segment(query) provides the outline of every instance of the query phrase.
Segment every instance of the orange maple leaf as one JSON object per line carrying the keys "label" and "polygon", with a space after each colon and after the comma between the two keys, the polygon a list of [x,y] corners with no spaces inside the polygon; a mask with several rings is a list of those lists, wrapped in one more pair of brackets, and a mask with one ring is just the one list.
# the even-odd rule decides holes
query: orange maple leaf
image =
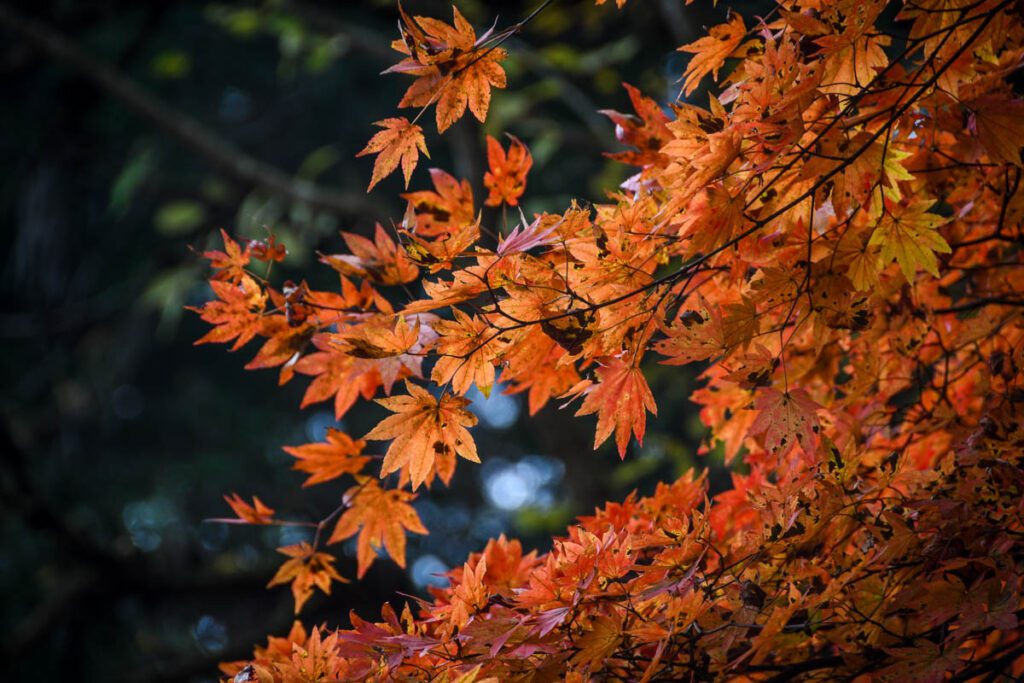
{"label": "orange maple leaf", "polygon": [[623,640],[622,619],[612,614],[600,616],[590,623],[581,637],[577,639],[576,644],[580,649],[574,655],[572,660],[574,664],[590,667],[595,670],[601,667],[605,659],[612,654]]}
{"label": "orange maple leaf", "polygon": [[530,415],[535,415],[553,396],[557,396],[567,391],[581,379],[572,363],[558,363],[568,354],[559,344],[538,329],[527,331],[515,345],[510,347],[503,360],[506,365],[502,372],[502,381],[508,383],[504,393],[512,394],[528,391],[528,409]]}
{"label": "orange maple leaf", "polygon": [[604,358],[596,372],[600,382],[587,389],[586,396],[576,415],[599,414],[594,444],[595,450],[614,432],[620,458],[624,458],[631,431],[642,446],[646,425],[646,410],[657,416],[657,407],[646,380],[639,368],[618,358]]}
{"label": "orange maple leaf", "polygon": [[620,113],[614,110],[602,110],[598,112],[609,117],[616,125],[616,138],[624,144],[633,147],[637,150],[620,153],[610,153],[605,155],[622,162],[638,166],[661,162],[667,158],[657,150],[674,137],[667,125],[670,119],[655,100],[645,96],[636,88],[628,83],[623,83],[638,116]]}
{"label": "orange maple leaf", "polygon": [[728,58],[736,52],[746,34],[746,30],[742,17],[735,12],[728,22],[711,28],[708,35],[692,43],[682,46],[677,50],[694,54],[685,70],[684,95],[690,95],[704,77],[710,72],[716,80],[719,70]]}
{"label": "orange maple leaf", "polygon": [[271,524],[273,520],[274,509],[267,506],[256,496],[253,496],[253,504],[251,505],[245,502],[243,498],[236,493],[234,493],[230,496],[225,495],[224,498],[240,520],[250,524],[263,525]]}
{"label": "orange maple leaf", "polygon": [[682,365],[698,361],[707,360],[724,352],[729,348],[728,337],[720,308],[709,306],[703,297],[699,297],[699,308],[682,311],[673,325],[665,326],[666,338],[655,343],[654,347],[657,352],[668,357],[660,363],[668,365]]}
{"label": "orange maple leaf", "polygon": [[464,398],[445,394],[438,401],[425,388],[407,382],[409,395],[378,399],[377,402],[396,414],[385,418],[363,438],[370,440],[394,440],[386,453],[382,466],[381,477],[406,467],[414,490],[426,480],[437,459],[456,454],[470,461],[479,463],[475,442],[466,428],[476,425],[478,418],[466,409],[470,401]]}
{"label": "orange maple leaf", "polygon": [[1012,98],[1007,93],[988,93],[966,104],[970,113],[968,119],[968,130],[976,134],[992,162],[999,164],[1006,163],[1022,166],[1021,150],[1024,145],[1024,100]]}
{"label": "orange maple leaf", "polygon": [[452,268],[454,259],[463,255],[476,243],[480,236],[480,221],[458,224],[450,223],[433,238],[423,238],[421,229],[417,225],[418,218],[414,211],[413,204],[410,203],[403,222],[404,226],[399,232],[405,240],[404,247],[409,258],[416,264],[427,267],[430,272]]}
{"label": "orange maple leaf", "polygon": [[216,250],[211,250],[203,252],[202,256],[210,261],[210,267],[219,271],[213,277],[218,280],[238,280],[245,272],[245,268],[250,262],[251,253],[248,244],[244,251],[236,241],[229,236],[225,230],[221,229],[220,233],[224,244],[224,251]]}
{"label": "orange maple leaf", "polygon": [[440,386],[450,381],[452,388],[456,393],[464,395],[474,383],[485,395],[489,394],[495,378],[494,362],[501,354],[508,342],[497,337],[485,318],[469,315],[453,307],[454,320],[434,322],[433,329],[439,336],[437,343],[438,358],[431,375],[432,380]]}
{"label": "orange maple leaf", "polygon": [[346,330],[331,337],[347,354],[356,358],[377,360],[397,356],[404,354],[420,341],[420,322],[414,318],[414,324],[410,326],[406,317],[401,315],[394,316],[381,316],[369,319],[362,324]]}
{"label": "orange maple leaf", "polygon": [[429,171],[435,190],[423,190],[401,194],[402,198],[406,199],[410,204],[415,220],[407,220],[406,228],[412,229],[420,236],[435,236],[456,231],[460,226],[472,224],[475,218],[473,193],[470,183],[464,179],[460,181],[450,174],[441,169],[431,167]]}
{"label": "orange maple leaf", "polygon": [[303,487],[329,481],[346,474],[358,474],[369,459],[361,454],[365,445],[364,440],[354,440],[345,433],[337,429],[328,428],[325,443],[311,443],[300,446],[286,446],[282,449],[297,459],[292,469],[308,473],[310,477],[303,483]]}
{"label": "orange maple leaf", "polygon": [[320,260],[345,275],[363,278],[378,284],[391,285],[404,284],[415,280],[419,272],[418,267],[408,259],[404,251],[387,233],[381,225],[377,222],[373,240],[357,234],[348,232],[341,233],[351,254],[321,255]]}
{"label": "orange maple leaf", "polygon": [[209,332],[195,342],[195,344],[214,343],[227,343],[235,340],[230,350],[237,350],[254,338],[262,329],[263,312],[266,304],[266,294],[253,278],[243,273],[237,280],[231,281],[212,279],[209,284],[220,301],[208,301],[200,308],[190,309],[199,313],[202,320],[214,326]]}
{"label": "orange maple leaf", "polygon": [[313,546],[306,542],[296,544],[278,548],[279,552],[291,558],[285,561],[268,584],[267,588],[290,582],[295,604],[294,612],[297,614],[305,603],[311,596],[315,586],[326,594],[330,594],[331,580],[348,583],[337,571],[334,565],[335,557],[327,553],[315,552]]}
{"label": "orange maple leaf", "polygon": [[453,6],[453,24],[449,25],[439,20],[427,17],[410,17],[401,10],[403,39],[392,42],[392,48],[410,56],[384,72],[397,72],[416,76],[417,80],[408,89],[399,103],[399,107],[426,107],[436,101],[436,119],[438,132],[443,132],[465,114],[467,106],[479,121],[484,122],[489,108],[492,86],[502,88],[506,86],[506,75],[499,63],[508,55],[504,49],[486,46],[490,31],[478,39],[474,30],[457,8]]}
{"label": "orange maple leaf", "polygon": [[503,202],[511,206],[517,206],[519,198],[525,192],[527,176],[533,164],[533,158],[526,146],[517,137],[509,136],[511,140],[507,154],[497,139],[487,135],[487,152],[489,169],[484,176],[484,185],[490,192],[485,204],[489,206],[499,206]]}
{"label": "orange maple leaf", "polygon": [[743,194],[734,194],[721,183],[715,183],[708,186],[690,201],[679,229],[679,236],[691,239],[689,253],[709,253],[721,245],[726,243],[737,233],[742,231],[745,223],[743,213]]}
{"label": "orange maple leaf", "polygon": [[372,189],[378,182],[393,172],[400,162],[407,188],[413,171],[418,162],[420,151],[429,158],[429,154],[421,126],[411,123],[406,117],[394,117],[375,122],[374,125],[384,128],[372,137],[363,150],[358,153],[357,157],[369,154],[377,154],[368,191]]}
{"label": "orange maple leaf", "polygon": [[448,618],[451,625],[457,628],[464,627],[471,617],[486,606],[490,592],[484,580],[487,572],[487,562],[486,557],[480,556],[474,569],[468,561],[464,564],[461,581],[453,588]]}
{"label": "orange maple leaf", "polygon": [[764,434],[765,448],[773,454],[782,457],[798,444],[806,453],[810,453],[814,437],[819,429],[819,422],[815,412],[821,408],[803,389],[791,389],[784,393],[769,387],[760,391],[755,401],[755,408],[760,411],[750,428],[750,435]]}
{"label": "orange maple leaf", "polygon": [[364,362],[342,351],[331,340],[331,335],[321,334],[313,337],[313,343],[319,351],[302,356],[295,364],[295,371],[301,374],[314,376],[303,397],[301,407],[334,398],[335,419],[340,419],[354,403],[360,394],[367,399],[372,397],[381,383],[381,376]]}
{"label": "orange maple leaf", "polygon": [[383,490],[375,479],[367,479],[362,483],[349,489],[344,498],[352,504],[339,520],[328,542],[332,543],[342,541],[358,533],[357,546],[358,577],[362,578],[376,557],[376,548],[384,547],[399,566],[405,567],[406,530],[423,535],[428,533],[415,510],[409,503],[416,498],[415,494],[397,489]]}
{"label": "orange maple leaf", "polygon": [[280,382],[282,385],[290,379],[294,362],[298,360],[301,353],[308,343],[314,331],[312,323],[291,324],[286,314],[274,314],[261,317],[259,334],[267,338],[253,359],[245,365],[245,369],[262,369],[283,366]]}

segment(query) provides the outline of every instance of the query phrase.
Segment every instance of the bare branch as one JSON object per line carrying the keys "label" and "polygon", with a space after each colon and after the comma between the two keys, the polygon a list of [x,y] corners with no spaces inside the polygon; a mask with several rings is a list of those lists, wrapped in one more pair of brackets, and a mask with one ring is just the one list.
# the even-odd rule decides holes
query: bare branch
{"label": "bare branch", "polygon": [[225,173],[240,181],[315,208],[349,216],[360,215],[374,210],[375,204],[360,193],[347,193],[326,188],[304,180],[293,178],[278,168],[253,157],[222,138],[201,122],[163,103],[115,68],[94,58],[57,31],[43,23],[25,16],[8,5],[0,4],[0,25],[72,69],[147,119],[159,129]]}

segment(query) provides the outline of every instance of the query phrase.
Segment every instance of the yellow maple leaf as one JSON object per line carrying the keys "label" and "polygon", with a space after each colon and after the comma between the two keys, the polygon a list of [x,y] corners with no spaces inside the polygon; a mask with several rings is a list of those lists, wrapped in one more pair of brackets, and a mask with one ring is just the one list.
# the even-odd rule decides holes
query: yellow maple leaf
{"label": "yellow maple leaf", "polygon": [[934,276],[938,276],[938,263],[934,252],[951,253],[950,246],[938,231],[938,227],[946,223],[949,219],[927,212],[934,202],[928,199],[919,199],[906,204],[888,207],[871,236],[869,246],[881,245],[880,262],[883,267],[895,259],[907,280],[912,282],[918,268],[923,268]]}

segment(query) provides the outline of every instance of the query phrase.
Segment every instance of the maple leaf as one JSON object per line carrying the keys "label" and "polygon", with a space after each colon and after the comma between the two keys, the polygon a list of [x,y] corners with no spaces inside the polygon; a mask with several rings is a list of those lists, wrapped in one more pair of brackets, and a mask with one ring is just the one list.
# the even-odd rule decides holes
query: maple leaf
{"label": "maple leaf", "polygon": [[451,680],[451,683],[499,683],[500,678],[494,677],[478,678],[483,667],[479,665],[460,675],[456,678]]}
{"label": "maple leaf", "polygon": [[224,495],[225,500],[236,514],[238,519],[250,524],[261,525],[271,524],[273,521],[274,509],[267,506],[257,497],[253,495],[253,504],[251,505],[245,502],[236,492],[230,496]]}
{"label": "maple leaf", "polygon": [[415,213],[415,220],[404,227],[422,236],[437,236],[457,232],[460,227],[474,223],[475,218],[473,193],[470,183],[466,180],[459,181],[454,177],[441,169],[431,168],[429,172],[435,189],[406,193],[401,196],[409,202],[411,210]]}
{"label": "maple leaf", "polygon": [[676,322],[665,329],[667,338],[656,343],[654,348],[659,353],[668,357],[661,363],[669,365],[681,365],[710,359],[728,350],[730,341],[721,309],[709,306],[702,296],[699,301],[701,308],[687,310],[680,313]]}
{"label": "maple leaf", "polygon": [[779,365],[779,358],[762,345],[757,344],[751,352],[742,355],[738,358],[739,366],[729,371],[723,378],[735,382],[740,386],[747,389],[752,389],[770,384],[772,376]]}
{"label": "maple leaf", "polygon": [[755,408],[760,411],[750,428],[750,434],[755,435],[764,434],[765,446],[768,451],[781,458],[797,445],[810,455],[815,435],[820,427],[816,412],[822,407],[812,399],[805,390],[796,388],[783,392],[770,388],[759,390],[755,403]]}
{"label": "maple leaf", "polygon": [[267,338],[256,354],[244,367],[249,370],[282,367],[279,381],[282,385],[291,379],[296,362],[314,334],[314,326],[310,321],[294,325],[290,322],[287,315],[277,314],[273,315],[264,315],[260,320],[260,335]]}
{"label": "maple leaf", "polygon": [[384,178],[392,173],[401,164],[406,186],[407,188],[413,171],[418,162],[420,151],[429,158],[429,154],[421,127],[412,123],[405,117],[394,117],[373,123],[383,129],[372,136],[365,148],[356,155],[357,157],[369,154],[377,154],[368,191]]}
{"label": "maple leaf", "polygon": [[868,289],[877,284],[880,268],[878,252],[878,248],[869,246],[867,237],[862,238],[856,236],[852,239],[846,240],[840,244],[836,252],[837,258],[846,264],[848,278],[856,290],[863,291]]}
{"label": "maple leaf", "polygon": [[661,163],[667,159],[659,151],[673,136],[667,124],[671,121],[655,100],[645,96],[635,87],[627,83],[623,83],[638,116],[623,114],[613,110],[602,110],[598,112],[609,117],[616,125],[616,138],[624,144],[636,148],[636,152],[610,153],[606,155],[621,162],[639,166],[654,163]]}
{"label": "maple leaf", "polygon": [[497,139],[487,135],[487,153],[489,169],[484,176],[484,185],[490,192],[485,204],[489,206],[500,206],[503,202],[511,206],[517,206],[519,199],[525,191],[527,176],[533,163],[533,158],[526,146],[516,137],[510,135],[511,142],[507,154]]}
{"label": "maple leaf", "polygon": [[268,584],[268,588],[290,582],[295,604],[294,612],[298,614],[304,605],[312,595],[314,586],[326,594],[330,594],[332,581],[347,583],[334,567],[335,557],[327,553],[314,551],[314,547],[305,541],[280,548],[277,551],[292,559],[285,561]]}
{"label": "maple leaf", "polygon": [[[397,315],[367,320],[362,324],[333,336],[333,340],[343,347],[346,353],[356,358],[380,360],[404,354],[419,342],[420,336],[419,320],[415,320],[414,325],[410,326],[405,316]],[[387,323],[393,319],[393,326]]]}
{"label": "maple leaf", "polygon": [[512,596],[519,587],[524,584],[530,571],[537,561],[537,551],[532,551],[524,556],[521,542],[517,540],[509,540],[502,534],[496,539],[490,539],[481,554],[486,561],[486,572],[484,580],[489,588],[504,595]]}
{"label": "maple leaf", "polygon": [[329,543],[340,542],[358,533],[357,546],[358,577],[362,578],[376,557],[376,549],[383,547],[400,567],[405,567],[406,530],[423,535],[428,533],[415,510],[409,503],[416,498],[415,494],[397,489],[385,490],[374,479],[368,479],[346,491],[345,500],[351,505],[340,518],[329,539]]}
{"label": "maple leaf", "polygon": [[196,341],[195,344],[214,343],[227,343],[234,340],[231,349],[237,350],[246,344],[262,331],[263,320],[262,316],[266,303],[266,295],[262,288],[249,276],[243,273],[236,281],[211,280],[209,285],[220,301],[208,301],[200,308],[190,309],[199,313],[202,320],[214,326],[210,331]]}
{"label": "maple leaf", "polygon": [[559,344],[538,329],[529,332],[514,345],[509,348],[503,359],[507,367],[502,371],[502,381],[507,383],[506,393],[512,394],[528,391],[528,407],[530,415],[534,415],[553,397],[563,394],[576,384],[580,379],[573,363],[564,361],[568,353]]}
{"label": "maple leaf", "polygon": [[718,70],[724,65],[726,59],[734,55],[737,51],[746,34],[746,30],[742,17],[734,12],[728,22],[711,28],[708,35],[678,49],[680,51],[688,52],[694,54],[685,71],[684,94],[689,96],[703,78],[710,72],[717,81]]}
{"label": "maple leaf", "polygon": [[904,205],[896,205],[887,209],[871,236],[869,246],[881,245],[880,261],[884,266],[896,259],[908,282],[913,282],[918,268],[922,268],[938,278],[939,272],[935,252],[951,253],[950,246],[938,231],[938,227],[946,223],[948,219],[926,212],[935,202],[927,199],[916,199]]}
{"label": "maple leaf", "polygon": [[342,431],[328,427],[325,443],[312,443],[301,446],[284,446],[283,450],[297,459],[292,469],[308,473],[310,477],[303,483],[304,487],[332,480],[345,474],[358,474],[370,458],[360,455],[366,443],[362,440],[354,440]]}
{"label": "maple leaf", "polygon": [[374,395],[383,380],[379,372],[373,367],[345,352],[336,344],[332,343],[332,335],[322,334],[313,337],[313,345],[319,350],[301,357],[295,364],[295,371],[301,374],[314,376],[303,397],[301,407],[328,400],[333,398],[335,418],[340,419],[354,403],[360,395],[368,399]]}
{"label": "maple leaf", "polygon": [[825,72],[820,88],[822,92],[849,95],[854,95],[875,78],[877,73],[889,64],[884,48],[891,42],[888,36],[869,34],[878,16],[884,8],[884,2],[863,2],[857,4],[845,18],[844,29],[841,34],[827,34],[815,39],[815,43],[821,47],[821,55],[827,56]]}
{"label": "maple leaf", "polygon": [[512,342],[512,332],[502,337],[496,334],[482,317],[469,315],[456,308],[452,308],[454,321],[439,321],[432,326],[438,335],[437,346],[438,357],[430,378],[439,386],[449,382],[455,392],[464,395],[474,384],[487,396],[495,378],[494,364],[506,346]]}
{"label": "maple leaf", "polygon": [[439,234],[436,239],[426,239],[416,232],[405,229],[400,230],[400,234],[407,239],[404,246],[407,254],[412,261],[427,268],[432,273],[442,269],[452,269],[454,260],[466,254],[480,237],[480,222],[476,222],[449,226],[450,230]]}
{"label": "maple leaf", "polygon": [[[321,628],[314,627],[308,639],[301,645],[293,643],[291,654],[291,667],[283,671],[285,679],[291,681],[339,681],[347,678],[347,664],[338,654],[337,650],[339,635],[336,631],[326,638],[321,639]],[[273,681],[273,673],[269,679]]]}
{"label": "maple leaf", "polygon": [[697,195],[689,204],[679,230],[680,236],[691,238],[692,244],[691,253],[707,253],[730,240],[734,234],[742,231],[744,223],[742,195],[734,195],[720,182],[711,185]]}
{"label": "maple leaf", "polygon": [[521,214],[521,222],[505,237],[500,239],[496,252],[499,256],[503,256],[527,251],[532,248],[544,246],[557,242],[559,238],[557,231],[562,222],[561,217],[556,221],[545,220],[546,216],[537,216],[532,223],[527,223],[526,217]]}
{"label": "maple leaf", "polygon": [[202,256],[210,261],[210,267],[220,271],[214,275],[214,279],[236,281],[245,275],[245,270],[249,263],[251,254],[249,245],[243,250],[235,240],[231,238],[225,230],[221,229],[220,233],[224,246],[224,250],[211,250],[203,252]]}
{"label": "maple leaf", "polygon": [[642,446],[646,425],[646,410],[657,416],[657,407],[646,380],[638,367],[615,357],[600,359],[596,373],[600,383],[587,389],[585,398],[576,415],[599,414],[594,444],[595,450],[614,432],[620,458],[624,458],[631,431]]}
{"label": "maple leaf", "polygon": [[387,233],[381,225],[377,222],[373,241],[363,236],[348,232],[340,233],[352,254],[321,255],[319,259],[344,275],[366,278],[375,283],[387,285],[405,284],[416,279],[420,269],[406,256],[404,251]]}
{"label": "maple leaf", "polygon": [[590,623],[581,637],[577,639],[575,644],[580,650],[573,655],[573,664],[590,667],[593,671],[600,669],[604,662],[616,649],[623,639],[622,619],[610,614],[599,616]]}
{"label": "maple leaf", "polygon": [[417,80],[410,86],[399,103],[399,107],[426,107],[436,101],[436,119],[438,131],[442,133],[465,114],[467,106],[479,121],[484,122],[489,108],[492,87],[506,87],[506,75],[499,63],[508,55],[502,48],[485,45],[489,32],[478,39],[474,30],[455,6],[453,6],[453,25],[428,17],[410,17],[402,11],[403,40],[392,43],[392,47],[410,56],[383,73],[397,72],[416,76]]}
{"label": "maple leaf", "polygon": [[370,440],[393,440],[385,455],[381,472],[382,477],[403,468],[407,470],[414,490],[426,480],[437,458],[450,457],[456,454],[470,461],[479,463],[475,442],[466,428],[476,425],[478,418],[466,409],[471,401],[445,393],[438,401],[424,388],[407,382],[409,395],[378,399],[377,402],[395,414],[384,419],[363,438]]}
{"label": "maple leaf", "polygon": [[595,319],[594,312],[588,308],[567,311],[542,308],[542,317],[541,328],[546,335],[557,343],[570,355],[577,355],[583,350],[583,346],[593,337],[592,325]]}
{"label": "maple leaf", "polygon": [[968,122],[968,130],[977,134],[979,141],[986,151],[991,161],[995,163],[1005,163],[1022,166],[1021,150],[1024,145],[1024,100],[1011,97],[1004,93],[989,93],[974,100],[966,105],[971,113]]}
{"label": "maple leaf", "polygon": [[[903,163],[912,156],[910,152],[900,149],[894,145],[876,141],[868,146],[866,150],[849,164],[843,172],[841,184],[838,182],[832,197],[838,211],[845,211],[848,203],[848,197],[838,195],[840,187],[853,198],[863,204],[874,202],[880,207],[883,198],[896,202],[902,199],[901,181],[913,180],[914,178]],[[848,144],[855,145],[863,145],[870,137],[862,132],[851,139]]]}
{"label": "maple leaf", "polygon": [[506,52],[500,48],[488,48],[478,60],[471,61],[464,67],[450,77],[450,83],[443,82],[440,86],[442,92],[437,104],[437,123],[439,132],[443,132],[463,116],[467,106],[479,122],[485,122],[489,108],[492,86],[502,88],[507,84],[504,69],[497,63],[506,57]]}
{"label": "maple leaf", "polygon": [[461,579],[454,587],[447,617],[450,624],[456,628],[461,628],[465,626],[472,616],[486,605],[489,594],[484,578],[487,572],[487,562],[486,557],[480,557],[473,568],[469,562],[464,564]]}

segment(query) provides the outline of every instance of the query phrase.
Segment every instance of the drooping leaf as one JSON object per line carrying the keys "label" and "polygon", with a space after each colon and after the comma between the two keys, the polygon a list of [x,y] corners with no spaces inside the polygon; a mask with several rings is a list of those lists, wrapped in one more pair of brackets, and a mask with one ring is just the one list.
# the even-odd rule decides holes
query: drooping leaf
{"label": "drooping leaf", "polygon": [[345,497],[350,506],[342,515],[330,536],[329,543],[342,541],[358,533],[357,547],[358,577],[362,578],[376,557],[378,548],[384,548],[399,566],[405,567],[406,531],[425,535],[428,531],[423,525],[416,511],[409,503],[416,498],[415,494],[399,490],[384,490],[374,479],[367,479],[346,492]]}
{"label": "drooping leaf", "polygon": [[382,466],[381,477],[402,469],[408,474],[414,490],[428,479],[438,459],[451,459],[457,455],[473,462],[480,462],[474,440],[466,428],[477,424],[477,417],[467,410],[470,400],[444,393],[438,401],[426,389],[407,382],[408,395],[376,400],[395,414],[384,419],[363,438],[370,440],[393,440],[387,451]]}
{"label": "drooping leaf", "polygon": [[660,148],[672,138],[672,134],[667,125],[670,119],[654,99],[644,96],[636,87],[623,82],[637,115],[624,114],[613,110],[602,110],[598,112],[609,117],[616,125],[616,139],[636,150],[622,153],[608,154],[613,159],[638,166],[654,163],[662,163],[666,160],[659,152]]}
{"label": "drooping leaf", "polygon": [[342,236],[351,254],[322,255],[321,260],[345,275],[364,278],[381,285],[396,285],[411,282],[417,277],[419,270],[415,264],[409,260],[404,251],[387,233],[379,223],[375,226],[374,240],[353,233],[343,232]]}
{"label": "drooping leaf", "polygon": [[224,498],[240,520],[250,524],[263,525],[272,523],[275,510],[266,505],[257,497],[253,495],[253,502],[251,505],[245,502],[236,492],[229,496],[224,495]]}
{"label": "drooping leaf", "polygon": [[596,371],[599,382],[588,389],[583,402],[576,414],[576,416],[598,413],[598,420],[594,443],[595,448],[601,445],[613,432],[620,457],[624,459],[631,431],[641,445],[646,429],[646,411],[657,416],[657,407],[646,380],[638,367],[618,357],[602,359]]}
{"label": "drooping leaf", "polygon": [[489,169],[484,176],[484,185],[490,192],[485,204],[489,206],[498,206],[504,203],[510,206],[517,206],[520,198],[525,191],[527,176],[533,164],[533,159],[528,149],[517,137],[510,136],[511,143],[507,152],[503,149],[499,141],[491,136],[487,136],[487,154]]}
{"label": "drooping leaf", "polygon": [[297,615],[312,595],[314,586],[326,594],[330,594],[332,581],[347,583],[334,567],[335,557],[327,553],[315,551],[309,543],[302,542],[279,548],[278,551],[290,558],[283,563],[269,583],[268,587],[290,583],[295,605],[294,611]]}
{"label": "drooping leaf", "polygon": [[389,175],[401,165],[406,187],[418,162],[420,151],[429,158],[428,151],[422,129],[404,117],[383,119],[374,124],[384,129],[374,134],[364,149],[355,156],[363,156],[369,154],[377,154],[368,191],[384,178]]}

